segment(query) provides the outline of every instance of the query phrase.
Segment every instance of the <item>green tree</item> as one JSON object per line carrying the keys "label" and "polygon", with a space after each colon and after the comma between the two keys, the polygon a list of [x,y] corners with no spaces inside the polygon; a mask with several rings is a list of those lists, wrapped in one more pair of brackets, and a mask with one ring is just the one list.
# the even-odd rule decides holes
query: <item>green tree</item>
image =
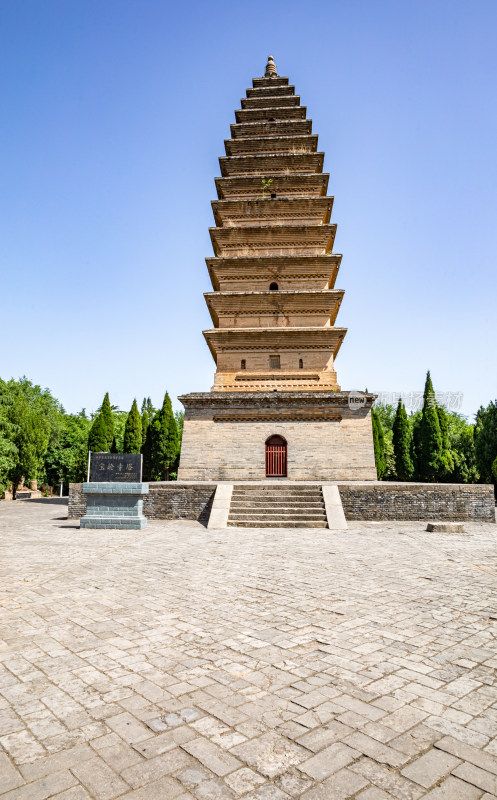
{"label": "green tree", "polygon": [[414,467],[411,455],[412,445],[412,434],[405,407],[400,398],[399,399],[397,409],[393,423],[392,431],[394,435],[392,439],[393,443],[395,463],[395,473],[398,480],[403,481],[408,481],[412,478]]}
{"label": "green tree", "polygon": [[113,446],[115,433],[114,428],[114,418],[109,398],[109,394],[108,391],[105,395],[100,411],[100,415],[101,415],[105,425],[107,446],[105,449],[111,451]]}
{"label": "green tree", "polygon": [[108,429],[106,425],[102,414],[100,412],[96,417],[89,432],[88,443],[88,449],[93,452],[109,452],[108,437]]}
{"label": "green tree", "polygon": [[151,421],[156,414],[156,410],[153,405],[150,397],[143,399],[141,410],[142,432],[142,453],[146,445],[146,441],[147,431]]}
{"label": "green tree", "polygon": [[485,483],[493,483],[497,490],[497,477],[494,473],[493,467],[497,454],[497,400],[490,402],[486,408],[480,407],[476,415],[474,432],[475,454],[476,463],[479,473],[481,481]]}
{"label": "green tree", "polygon": [[147,431],[147,438],[144,459],[146,457],[149,480],[168,480],[170,471],[175,462],[178,452],[178,431],[169,396],[166,392],[161,409],[155,415]]}
{"label": "green tree", "polygon": [[378,479],[378,480],[382,480],[386,472],[387,468],[385,441],[384,432],[380,418],[375,408],[372,407],[371,414],[375,461]]}
{"label": "green tree", "polygon": [[8,411],[9,420],[12,426],[12,442],[16,448],[14,462],[9,471],[8,476],[13,485],[13,491],[15,496],[17,486],[23,477],[26,481],[38,479],[43,467],[43,458],[46,452],[50,437],[50,425],[47,419],[32,409],[22,394],[18,393]]}
{"label": "green tree", "polygon": [[66,491],[70,482],[81,482],[86,480],[87,473],[88,441],[89,434],[92,424],[83,412],[75,415],[65,414],[56,438],[51,440],[44,460],[46,480],[52,486],[62,481]]}
{"label": "green tree", "polygon": [[448,433],[451,452],[454,463],[454,468],[451,477],[451,481],[458,483],[473,483],[478,481],[479,477],[478,470],[476,464],[474,433],[474,426],[467,422],[466,418],[456,412],[447,413]]}
{"label": "green tree", "polygon": [[396,413],[396,409],[394,405],[375,402],[374,407],[376,413],[382,424],[384,433],[392,432]]}
{"label": "green tree", "polygon": [[437,411],[442,441],[442,449],[440,465],[437,476],[437,480],[441,482],[449,482],[453,480],[453,475],[455,468],[455,464],[454,455],[452,451],[449,433],[449,425],[447,412],[443,406],[437,405]]}
{"label": "green tree", "polygon": [[434,482],[438,479],[439,473],[443,466],[443,441],[435,395],[429,370],[428,370],[425,383],[423,409],[419,423],[414,430],[417,467],[418,476],[422,481]]}
{"label": "green tree", "polygon": [[136,401],[134,398],[131,409],[127,417],[124,431],[123,448],[123,453],[140,453],[142,445],[142,424]]}

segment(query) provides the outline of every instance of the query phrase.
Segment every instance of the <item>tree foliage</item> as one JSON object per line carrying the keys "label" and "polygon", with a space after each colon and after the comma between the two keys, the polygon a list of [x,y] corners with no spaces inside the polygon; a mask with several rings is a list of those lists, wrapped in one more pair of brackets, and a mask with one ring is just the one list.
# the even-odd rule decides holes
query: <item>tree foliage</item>
{"label": "tree foliage", "polygon": [[375,408],[372,408],[371,415],[375,461],[378,480],[382,480],[386,472],[387,468],[385,441],[384,431],[379,417]]}
{"label": "tree foliage", "polygon": [[108,428],[103,417],[102,413],[98,413],[93,422],[88,439],[88,449],[92,452],[109,452],[110,448],[108,442]]}
{"label": "tree foliage", "polygon": [[399,481],[407,481],[411,479],[414,471],[414,467],[412,459],[412,434],[405,407],[400,398],[398,404],[392,427],[392,439],[394,452],[395,466],[395,475]]}
{"label": "tree foliage", "polygon": [[123,453],[140,453],[142,445],[142,424],[140,414],[137,406],[136,399],[134,399],[131,409],[127,417],[124,431],[123,446]]}
{"label": "tree foliage", "polygon": [[414,442],[416,451],[417,473],[420,480],[430,482],[436,481],[443,464],[443,442],[435,394],[429,370],[427,373],[423,398],[423,406],[420,420],[414,431]]}
{"label": "tree foliage", "polygon": [[144,449],[144,470],[147,480],[168,480],[170,471],[175,464],[179,450],[179,441],[178,430],[169,395],[166,393],[161,409],[154,416],[147,429],[147,436]]}
{"label": "tree foliage", "polygon": [[75,415],[63,414],[62,423],[58,430],[57,436],[49,445],[45,458],[45,477],[48,484],[53,486],[63,481],[66,491],[70,482],[81,482],[85,480],[87,475],[88,439],[92,424],[83,411]]}
{"label": "tree foliage", "polygon": [[109,393],[107,392],[102,403],[100,410],[100,415],[101,415],[105,426],[107,446],[105,449],[109,451],[115,450],[114,435],[115,437],[114,422],[114,418],[111,406],[110,404]]}
{"label": "tree foliage", "polygon": [[481,480],[488,483],[492,482],[497,483],[497,476],[495,473],[495,460],[497,457],[497,400],[490,402],[486,408],[480,407],[476,415],[476,419],[474,433],[475,457]]}

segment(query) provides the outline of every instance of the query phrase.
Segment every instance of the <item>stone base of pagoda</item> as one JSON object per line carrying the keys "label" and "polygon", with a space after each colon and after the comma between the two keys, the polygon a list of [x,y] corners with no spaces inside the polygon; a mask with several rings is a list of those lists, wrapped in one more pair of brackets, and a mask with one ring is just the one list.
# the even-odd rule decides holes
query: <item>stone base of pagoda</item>
{"label": "stone base of pagoda", "polygon": [[179,398],[185,407],[185,415],[178,481],[230,481],[266,479],[266,441],[276,434],[286,441],[287,479],[291,481],[368,481],[377,479],[375,464],[370,410],[376,395],[350,392],[301,391],[243,392],[191,393]]}

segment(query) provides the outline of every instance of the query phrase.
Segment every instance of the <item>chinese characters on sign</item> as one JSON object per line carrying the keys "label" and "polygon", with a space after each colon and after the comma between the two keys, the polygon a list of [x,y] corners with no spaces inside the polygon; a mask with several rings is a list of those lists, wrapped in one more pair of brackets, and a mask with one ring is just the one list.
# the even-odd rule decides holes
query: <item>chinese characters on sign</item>
{"label": "chinese characters on sign", "polygon": [[142,458],[141,454],[122,454],[100,453],[91,453],[90,482],[142,482]]}

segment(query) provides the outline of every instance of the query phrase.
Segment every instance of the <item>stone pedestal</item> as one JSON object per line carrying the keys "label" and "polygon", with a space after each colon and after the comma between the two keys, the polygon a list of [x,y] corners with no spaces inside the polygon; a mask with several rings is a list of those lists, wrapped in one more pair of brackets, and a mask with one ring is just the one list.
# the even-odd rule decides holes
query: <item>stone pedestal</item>
{"label": "stone pedestal", "polygon": [[[230,483],[237,481],[266,480],[265,446],[271,436],[281,436],[287,444],[287,480],[292,481],[373,481],[377,479],[371,421],[371,408],[376,395],[368,393],[330,392],[321,391],[307,392],[285,391],[259,392],[217,392],[190,394],[179,398],[185,407],[183,435],[178,477],[179,481],[222,481]],[[361,404],[356,406],[351,400],[359,393]]]}
{"label": "stone pedestal", "polygon": [[80,528],[105,529],[144,529],[147,525],[147,521],[143,514],[143,497],[149,493],[149,487],[148,483],[91,482],[83,484],[82,489],[83,493],[86,497],[86,514],[80,519]]}

